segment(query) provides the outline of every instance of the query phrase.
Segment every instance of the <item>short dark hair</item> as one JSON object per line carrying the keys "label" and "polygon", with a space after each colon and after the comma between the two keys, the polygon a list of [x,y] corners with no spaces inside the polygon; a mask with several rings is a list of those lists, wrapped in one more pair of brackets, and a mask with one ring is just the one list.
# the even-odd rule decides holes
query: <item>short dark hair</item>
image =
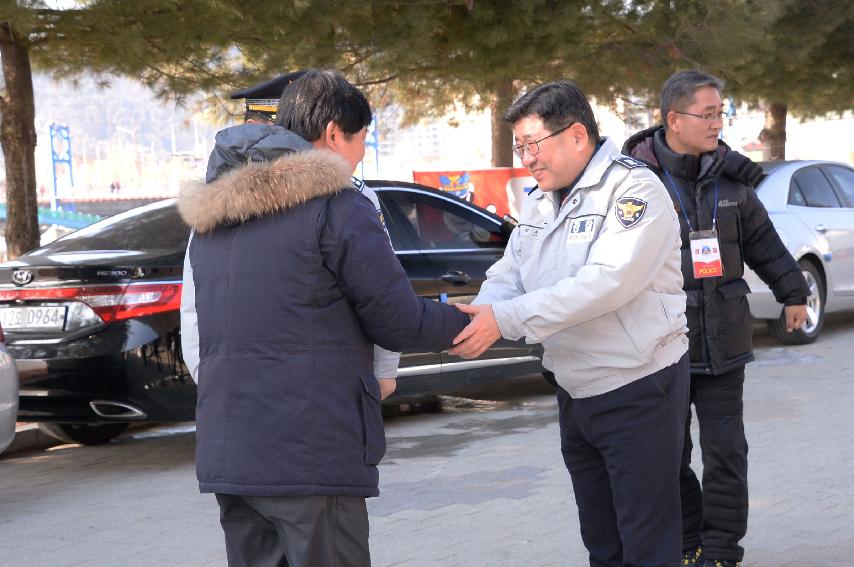
{"label": "short dark hair", "polygon": [[260,111],[250,110],[246,110],[244,114],[244,122],[251,120],[258,120],[270,123],[270,116],[265,114]]}
{"label": "short dark hair", "polygon": [[669,111],[682,111],[693,103],[695,92],[701,88],[711,86],[719,91],[723,91],[724,81],[714,76],[698,70],[683,70],[675,73],[666,81],[659,94],[661,118],[666,127]]}
{"label": "short dark hair", "polygon": [[335,70],[310,70],[297,80],[287,85],[283,91],[276,115],[276,124],[285,128],[311,142],[320,139],[328,123],[333,121],[347,134],[355,134],[371,123],[372,115],[369,103],[363,94]]}
{"label": "short dark hair", "polygon": [[519,97],[507,110],[502,119],[509,123],[514,124],[526,116],[537,115],[542,119],[545,126],[551,133],[577,122],[584,126],[592,143],[597,144],[600,140],[599,130],[591,107],[586,97],[577,84],[568,80],[562,80],[541,85]]}

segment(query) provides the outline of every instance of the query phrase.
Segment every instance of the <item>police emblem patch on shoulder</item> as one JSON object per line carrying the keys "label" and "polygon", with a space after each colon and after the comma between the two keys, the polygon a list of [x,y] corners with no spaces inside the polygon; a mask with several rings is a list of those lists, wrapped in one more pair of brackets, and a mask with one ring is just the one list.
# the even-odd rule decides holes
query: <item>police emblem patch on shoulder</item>
{"label": "police emblem patch on shoulder", "polygon": [[625,167],[631,169],[648,167],[644,163],[636,159],[629,156],[621,155],[613,160],[614,162],[619,164]]}
{"label": "police emblem patch on shoulder", "polygon": [[639,222],[643,216],[647,207],[647,202],[641,199],[633,197],[622,197],[615,202],[615,213],[618,220],[625,228],[629,228]]}

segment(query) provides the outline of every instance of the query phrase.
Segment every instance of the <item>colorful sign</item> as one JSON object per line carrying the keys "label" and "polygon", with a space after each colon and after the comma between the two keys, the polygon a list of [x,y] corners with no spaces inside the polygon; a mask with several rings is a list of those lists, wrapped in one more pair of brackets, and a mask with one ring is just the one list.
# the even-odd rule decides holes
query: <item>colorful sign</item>
{"label": "colorful sign", "polygon": [[518,218],[522,203],[527,194],[537,185],[526,168],[511,168],[507,167],[480,170],[448,171],[413,171],[414,182],[442,190],[487,209],[500,216],[508,214]]}

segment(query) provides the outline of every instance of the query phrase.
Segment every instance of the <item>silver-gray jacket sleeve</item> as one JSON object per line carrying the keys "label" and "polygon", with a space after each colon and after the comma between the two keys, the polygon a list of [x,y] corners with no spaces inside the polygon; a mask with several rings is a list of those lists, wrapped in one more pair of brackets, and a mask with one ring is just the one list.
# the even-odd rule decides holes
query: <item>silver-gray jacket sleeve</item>
{"label": "silver-gray jacket sleeve", "polygon": [[199,354],[199,342],[198,319],[195,302],[195,291],[192,267],[189,254],[192,237],[192,233],[186,251],[183,269],[183,281],[180,311],[181,344],[183,359],[194,381],[198,384]]}

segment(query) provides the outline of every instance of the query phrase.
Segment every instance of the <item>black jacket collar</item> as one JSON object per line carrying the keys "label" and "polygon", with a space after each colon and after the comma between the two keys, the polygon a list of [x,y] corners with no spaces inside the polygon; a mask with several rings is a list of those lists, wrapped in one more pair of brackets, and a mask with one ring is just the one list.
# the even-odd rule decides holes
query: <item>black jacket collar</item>
{"label": "black jacket collar", "polygon": [[689,154],[679,154],[671,150],[666,143],[664,127],[655,131],[653,135],[653,148],[657,159],[661,167],[677,177],[693,181],[701,181],[705,179],[717,179],[723,170],[725,150],[721,151],[725,146],[720,146],[714,151],[705,153],[698,156]]}

